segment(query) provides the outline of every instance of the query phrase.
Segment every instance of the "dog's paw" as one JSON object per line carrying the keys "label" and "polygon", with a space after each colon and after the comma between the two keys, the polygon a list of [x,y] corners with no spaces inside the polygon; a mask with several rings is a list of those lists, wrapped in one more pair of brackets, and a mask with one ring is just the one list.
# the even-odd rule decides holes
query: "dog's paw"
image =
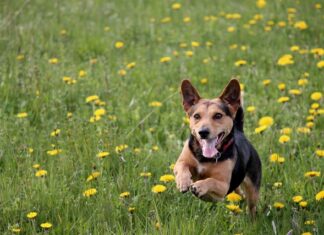
{"label": "dog's paw", "polygon": [[201,197],[208,193],[208,188],[207,188],[205,183],[202,181],[198,181],[194,183],[190,186],[190,191],[196,196],[200,198]]}
{"label": "dog's paw", "polygon": [[191,178],[187,177],[176,177],[176,181],[177,187],[178,188],[180,192],[184,193],[188,191],[192,182]]}

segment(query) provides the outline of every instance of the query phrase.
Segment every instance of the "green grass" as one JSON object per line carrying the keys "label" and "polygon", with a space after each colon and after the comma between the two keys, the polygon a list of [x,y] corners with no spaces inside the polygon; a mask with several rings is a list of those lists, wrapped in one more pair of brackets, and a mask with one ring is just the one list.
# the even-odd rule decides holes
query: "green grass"
{"label": "green grass", "polygon": [[[305,126],[310,107],[314,102],[310,97],[314,91],[323,91],[323,71],[316,64],[324,58],[310,53],[311,49],[324,47],[323,15],[324,1],[268,1],[265,8],[258,9],[254,0],[232,1],[181,1],[182,7],[177,11],[172,10],[173,1],[102,1],[40,1],[5,0],[0,3],[0,228],[1,234],[11,234],[13,228],[21,228],[21,234],[45,233],[40,223],[49,222],[54,226],[47,232],[55,234],[276,234],[285,234],[292,229],[294,235],[309,231],[315,234],[324,234],[323,200],[317,202],[314,196],[324,188],[324,159],[316,156],[315,151],[323,148],[324,114],[315,115],[314,125],[309,134],[298,133],[296,128]],[[245,201],[239,203],[244,212],[234,215],[226,207],[227,201],[213,204],[200,201],[190,194],[179,194],[174,182],[164,183],[159,181],[160,176],[173,173],[169,166],[175,162],[189,133],[181,103],[179,86],[182,79],[189,78],[204,97],[216,97],[232,76],[238,77],[245,90],[245,107],[253,105],[257,110],[253,113],[245,112],[245,133],[259,152],[263,163],[263,178],[257,219],[253,223],[245,211]],[[98,95],[106,112],[98,122],[88,122],[94,111],[100,107],[85,101],[89,95]],[[253,132],[262,116],[273,116],[274,124],[260,135]],[[292,127],[291,140],[285,144],[279,144],[280,130],[285,127]],[[294,64],[279,67],[276,62],[284,53],[293,55]],[[309,205],[304,210],[291,200],[294,195],[302,195]],[[273,153],[278,153],[285,158],[284,164],[270,163],[269,156]],[[155,184],[164,184],[168,190],[156,195],[150,191]],[[34,163],[47,171],[47,177],[35,177]],[[322,175],[311,179],[304,177],[304,173],[311,170],[320,171]],[[305,21],[309,27],[302,31],[293,26],[296,21]],[[96,187],[97,194],[89,198],[83,196],[83,191]],[[305,72],[309,73],[307,86],[299,86],[298,82]],[[87,177],[96,170],[102,174],[95,180],[86,183]],[[287,8],[296,8],[292,23],[288,22]],[[65,75],[77,80],[70,86],[61,80]],[[226,19],[227,13],[241,13],[241,19]],[[258,13],[264,17],[247,28],[248,23]],[[280,96],[290,96],[290,102],[283,104],[276,102]],[[63,149],[59,155],[51,156],[46,152],[54,148]],[[124,144],[129,146],[126,150],[116,154],[115,147]],[[102,160],[95,155],[103,150],[111,154]],[[248,64],[238,68],[233,64],[240,59],[246,60]],[[25,216],[33,210],[39,214],[32,221]],[[298,45],[305,53],[289,51],[292,45]],[[286,206],[278,211],[272,206],[276,202],[282,202]],[[301,89],[301,95],[296,96],[289,94],[289,89]],[[49,135],[56,127],[62,131],[56,138]],[[171,62],[161,64],[160,57],[171,56]],[[276,86],[282,82],[286,84],[286,91],[280,91]],[[150,107],[152,101],[162,102],[162,107]],[[120,193],[130,191],[129,198],[120,199]],[[27,118],[16,118],[19,112],[28,112]],[[133,60],[137,64],[132,70],[125,66]],[[141,177],[140,172],[151,172],[152,176],[148,178]],[[124,48],[114,48],[117,41],[124,42]],[[57,57],[59,64],[49,64],[49,59]],[[164,17],[171,17],[171,23],[160,23]],[[304,225],[305,220],[315,220],[315,225]],[[273,189],[274,182],[282,182],[282,187]],[[200,42],[199,48],[190,46],[193,41]],[[128,72],[125,76],[118,75],[121,68]],[[281,28],[276,24],[284,20],[287,25]],[[86,70],[86,76],[79,77],[79,70]],[[183,23],[183,17],[191,17],[191,22]],[[226,30],[232,25],[237,29],[231,33]],[[315,9],[315,3],[321,3],[323,9]],[[216,20],[203,20],[207,16],[215,16]],[[186,56],[185,51],[193,51],[193,57]],[[267,79],[272,81],[267,87],[262,84]],[[128,212],[128,207],[136,207],[133,213]],[[204,46],[207,41],[214,43],[211,47]],[[317,101],[323,111],[323,99]],[[199,81],[204,78],[209,80],[205,85]],[[180,43],[187,43],[187,48],[180,47]],[[17,55],[25,55],[22,60],[17,59]],[[67,119],[68,111],[74,115]],[[97,58],[95,65],[89,62]],[[268,24],[270,31],[264,31]],[[230,49],[236,43],[237,49]]]}

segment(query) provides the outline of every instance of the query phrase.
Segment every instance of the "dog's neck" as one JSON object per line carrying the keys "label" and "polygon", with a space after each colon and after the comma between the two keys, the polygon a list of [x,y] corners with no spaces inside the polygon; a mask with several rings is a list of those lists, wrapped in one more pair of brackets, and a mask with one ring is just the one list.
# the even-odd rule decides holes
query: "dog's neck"
{"label": "dog's neck", "polygon": [[197,140],[195,136],[191,134],[189,140],[189,149],[190,149],[192,153],[199,162],[214,162],[223,161],[231,157],[232,157],[233,148],[234,140],[234,128],[233,128],[229,135],[225,138],[219,150],[219,154],[216,156],[212,158],[207,158],[203,156],[201,147],[198,140]]}

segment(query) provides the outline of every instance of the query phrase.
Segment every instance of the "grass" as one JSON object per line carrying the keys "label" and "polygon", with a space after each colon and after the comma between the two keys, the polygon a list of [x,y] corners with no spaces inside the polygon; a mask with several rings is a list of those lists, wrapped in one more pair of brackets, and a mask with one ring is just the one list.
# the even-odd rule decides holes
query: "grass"
{"label": "grass", "polygon": [[[294,235],[308,232],[321,235],[324,231],[323,200],[317,201],[314,196],[323,189],[324,180],[322,176],[309,178],[303,175],[309,171],[318,171],[323,174],[324,159],[314,153],[323,148],[323,98],[316,101],[309,98],[314,91],[323,92],[323,70],[317,64],[323,60],[323,55],[312,54],[311,49],[323,47],[323,1],[269,1],[264,8],[258,8],[254,0],[232,1],[182,1],[180,10],[172,10],[173,1],[78,1],[4,0],[0,5],[0,101],[0,230],[2,234],[10,234],[19,228],[21,234],[170,234],[287,234],[291,229]],[[170,167],[176,160],[189,133],[178,89],[182,79],[189,78],[204,97],[216,97],[232,76],[238,77],[244,86],[245,107],[256,106],[255,112],[245,112],[245,133],[259,152],[263,163],[263,179],[257,219],[253,224],[245,210],[245,201],[239,203],[244,212],[235,215],[226,208],[227,201],[214,204],[202,202],[191,195],[179,193],[173,182],[164,183],[159,181],[160,176],[173,173]],[[254,132],[260,118],[269,115],[275,122],[259,135]],[[279,143],[280,130],[285,127],[291,128],[290,141],[284,144]],[[314,125],[307,135],[296,130],[307,125],[306,116],[314,116]],[[278,59],[285,54],[292,54],[294,63],[284,66],[277,65]],[[276,152],[285,158],[285,162],[281,164],[270,162],[269,155]],[[309,203],[304,209],[292,201],[294,195],[300,195]],[[106,112],[98,121],[90,122],[93,112],[102,107]],[[157,184],[164,184],[168,190],[159,194],[152,193],[151,188]],[[97,94],[102,104],[86,103],[86,97]],[[98,191],[94,196],[86,197],[82,194],[91,187]],[[297,21],[305,21],[308,27],[302,30],[295,27]],[[100,172],[98,179],[85,182],[92,172]],[[290,100],[283,104],[276,102],[280,96],[289,96]],[[46,151],[61,148],[61,153],[52,157]],[[34,176],[41,168],[48,172],[43,178]],[[110,155],[102,159],[96,156],[101,151],[108,151]],[[26,214],[33,211],[38,213],[35,219],[27,219]],[[238,67],[233,64],[239,60],[246,60],[248,64]],[[230,19],[229,13],[240,13],[241,19]],[[39,226],[47,221],[53,226],[47,230]],[[285,208],[274,209],[274,202],[282,202]],[[289,94],[290,89],[300,89],[301,95]],[[67,84],[62,77],[70,77],[76,84]],[[287,89],[280,91],[277,87],[279,83],[285,83]],[[315,102],[319,104],[317,111],[308,111]],[[160,108],[149,105],[153,101],[162,102]],[[117,40],[125,43],[121,49],[114,46]],[[297,84],[302,77],[309,82],[303,86]],[[162,57],[170,57],[171,61],[164,63],[159,62]],[[140,177],[141,172],[151,172],[151,177]],[[26,111],[27,117],[18,119],[17,114]],[[120,198],[121,192],[130,192],[130,197]],[[57,136],[50,136],[55,129],[62,130]],[[58,64],[48,63],[51,58],[58,58]],[[137,62],[133,69],[126,68],[130,62]],[[315,225],[305,225],[306,220],[315,220]],[[171,17],[170,23],[161,23],[165,17]],[[121,151],[116,151],[116,146],[129,146]],[[190,17],[190,23],[183,23],[183,17]],[[190,42],[200,42],[199,47],[193,47]],[[298,51],[290,51],[293,45],[299,46]],[[186,56],[186,51],[193,51],[193,57]],[[282,187],[274,187],[275,182],[282,182]],[[79,77],[80,70],[84,70],[87,75]],[[235,32],[227,32],[230,26],[235,27]],[[262,81],[270,79],[270,85],[264,85]],[[316,9],[315,4],[321,4],[322,9]],[[283,20],[287,26],[277,26]],[[128,211],[129,207],[136,208],[132,213]],[[206,46],[206,42],[211,42],[213,46]],[[201,82],[206,77],[207,85]]]}

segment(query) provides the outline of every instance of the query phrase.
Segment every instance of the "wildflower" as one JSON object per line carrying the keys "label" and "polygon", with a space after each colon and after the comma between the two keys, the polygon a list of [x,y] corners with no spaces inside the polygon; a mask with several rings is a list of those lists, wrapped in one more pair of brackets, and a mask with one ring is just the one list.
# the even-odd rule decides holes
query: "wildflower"
{"label": "wildflower", "polygon": [[324,157],[324,150],[322,149],[317,149],[315,152],[315,154],[319,157]]}
{"label": "wildflower", "polygon": [[226,208],[235,213],[239,213],[242,212],[242,208],[241,210],[238,205],[230,204],[225,206],[227,207]]}
{"label": "wildflower", "polygon": [[306,127],[310,128],[314,127],[314,122],[307,122],[306,125]]}
{"label": "wildflower", "polygon": [[62,79],[66,84],[71,85],[76,83],[77,81],[77,80],[70,78],[72,77],[64,76]]}
{"label": "wildflower", "polygon": [[187,57],[192,57],[194,53],[192,52],[194,51],[186,51],[185,54]]}
{"label": "wildflower", "polygon": [[27,112],[21,112],[17,114],[16,117],[19,118],[25,118],[29,115],[28,114]]}
{"label": "wildflower", "polygon": [[141,172],[140,175],[142,177],[146,177],[147,178],[152,176],[151,172]]}
{"label": "wildflower", "polygon": [[90,61],[90,65],[91,63],[92,65],[97,63],[99,61],[95,58],[91,58],[93,59],[90,59],[89,63]]}
{"label": "wildflower", "polygon": [[62,151],[61,149],[55,149],[51,150],[48,150],[47,153],[48,155],[53,156],[60,154]]}
{"label": "wildflower", "polygon": [[47,175],[47,171],[45,170],[38,170],[35,174],[36,177],[42,177]]}
{"label": "wildflower", "polygon": [[11,230],[11,232],[16,233],[20,233],[21,232],[21,228],[17,227],[12,227]]}
{"label": "wildflower", "polygon": [[227,32],[231,32],[230,33],[235,31],[237,29],[235,27],[231,26],[227,28]]}
{"label": "wildflower", "polygon": [[124,76],[128,73],[127,72],[125,69],[120,69],[118,72],[118,73],[120,76]]}
{"label": "wildflower", "polygon": [[160,222],[156,222],[155,225],[155,227],[158,231],[161,227],[161,226]]}
{"label": "wildflower", "polygon": [[312,235],[312,233],[310,232],[305,232],[301,233],[301,235]]}
{"label": "wildflower", "polygon": [[61,37],[62,36],[66,36],[67,35],[67,31],[64,29],[63,28],[60,32]]}
{"label": "wildflower", "polygon": [[323,199],[324,199],[324,190],[323,190],[319,192],[318,192],[315,197],[316,200],[319,201]]}
{"label": "wildflower", "polygon": [[324,68],[324,60],[322,60],[317,63],[317,67],[321,69],[322,68]]}
{"label": "wildflower", "polygon": [[95,115],[91,117],[90,118],[89,122],[93,123],[100,120],[101,118],[101,116],[97,116]]}
{"label": "wildflower", "polygon": [[312,109],[318,109],[319,108],[319,104],[317,103],[313,103],[311,106]]}
{"label": "wildflower", "polygon": [[164,183],[168,182],[172,182],[176,179],[175,178],[173,175],[169,174],[165,175],[164,175],[160,177],[160,181],[164,182]]}
{"label": "wildflower", "polygon": [[287,128],[282,128],[280,131],[281,135],[282,134],[288,135],[291,134],[292,130],[291,128],[285,127]]}
{"label": "wildflower", "polygon": [[124,192],[120,194],[120,198],[125,198],[130,196],[130,192],[126,191],[127,192]]}
{"label": "wildflower", "polygon": [[247,112],[255,112],[256,108],[255,106],[248,106],[247,108]]}
{"label": "wildflower", "polygon": [[322,97],[322,93],[320,92],[313,92],[311,95],[311,99],[315,101],[317,101],[321,99]]}
{"label": "wildflower", "polygon": [[298,29],[303,30],[307,29],[308,27],[307,23],[304,21],[297,21],[296,23],[295,21],[294,27]]}
{"label": "wildflower", "polygon": [[163,57],[161,58],[160,59],[161,64],[162,63],[166,63],[171,61],[171,57]]}
{"label": "wildflower", "polygon": [[280,155],[276,153],[272,153],[274,154],[271,154],[269,158],[270,162],[277,163],[283,163],[285,160],[285,158],[280,156]]}
{"label": "wildflower", "polygon": [[311,171],[307,172],[303,175],[306,177],[319,177],[320,176],[320,172],[318,171]]}
{"label": "wildflower", "polygon": [[282,144],[286,143],[290,141],[290,137],[287,135],[283,135],[279,137],[279,142]]}
{"label": "wildflower", "polygon": [[138,154],[141,153],[141,149],[139,148],[135,148],[133,149],[134,153]]}
{"label": "wildflower", "polygon": [[97,178],[101,175],[100,172],[94,172],[90,174],[87,178],[86,182],[89,182]]}
{"label": "wildflower", "polygon": [[284,208],[284,204],[280,202],[276,202],[272,205],[277,209],[281,209]]}
{"label": "wildflower", "polygon": [[282,187],[282,182],[275,182],[273,185],[273,187],[277,188]]}
{"label": "wildflower", "polygon": [[34,150],[33,148],[28,148],[28,153],[31,154],[35,151]]}
{"label": "wildflower", "polygon": [[189,23],[191,20],[191,18],[189,17],[184,17],[183,20],[184,23]]}
{"label": "wildflower", "polygon": [[282,56],[278,59],[277,64],[281,66],[285,66],[287,65],[294,64],[293,57],[293,56],[289,54],[286,54]]}
{"label": "wildflower", "polygon": [[170,170],[173,171],[175,166],[175,164],[173,162],[169,167]]}
{"label": "wildflower", "polygon": [[115,44],[115,48],[119,49],[124,47],[124,43],[120,41],[117,41]]}
{"label": "wildflower", "polygon": [[313,220],[307,220],[307,222],[306,220],[304,224],[307,225],[315,225],[315,221]]}
{"label": "wildflower", "polygon": [[268,127],[272,125],[273,125],[274,121],[272,117],[268,116],[265,116],[261,118],[258,123],[260,127],[261,126],[265,126]]}
{"label": "wildflower", "polygon": [[128,148],[128,145],[124,144],[120,145],[119,145],[115,147],[115,152],[118,154],[122,152]]}
{"label": "wildflower", "polygon": [[210,47],[214,44],[212,42],[208,41],[204,44],[208,47]]}
{"label": "wildflower", "polygon": [[278,85],[278,89],[281,91],[285,90],[286,86],[285,83],[279,83]]}
{"label": "wildflower", "polygon": [[106,151],[102,152],[99,152],[97,155],[98,158],[104,158],[110,155],[110,153]]}
{"label": "wildflower", "polygon": [[156,145],[152,146],[152,148],[153,151],[158,151],[159,149],[160,148]]}
{"label": "wildflower", "polygon": [[305,79],[300,79],[298,80],[298,84],[299,86],[303,86],[307,84],[308,84],[308,80],[304,78]]}
{"label": "wildflower", "polygon": [[324,55],[324,49],[322,48],[313,48],[312,50],[311,48],[311,53],[315,55],[322,56]]}
{"label": "wildflower", "polygon": [[265,79],[267,80],[263,80],[262,82],[264,86],[266,86],[270,84],[271,82],[271,80],[269,79]]}
{"label": "wildflower", "polygon": [[149,103],[149,106],[152,107],[161,107],[162,105],[162,103],[158,101],[153,101]]}
{"label": "wildflower", "polygon": [[306,127],[298,127],[297,130],[297,132],[305,134],[309,134],[310,132],[310,128]]}
{"label": "wildflower", "polygon": [[255,128],[255,133],[258,133],[256,134],[261,133],[269,127],[264,125],[262,126],[258,126],[260,127]]}
{"label": "wildflower", "polygon": [[158,194],[156,193],[161,193],[165,191],[166,191],[167,188],[163,185],[156,185],[152,187],[152,192]]}
{"label": "wildflower", "polygon": [[53,129],[55,130],[51,132],[50,136],[55,137],[59,135],[61,131],[60,129]]}
{"label": "wildflower", "polygon": [[306,120],[309,121],[314,121],[315,117],[312,115],[310,115],[306,117]]}
{"label": "wildflower", "polygon": [[165,24],[166,23],[170,23],[171,22],[171,18],[169,17],[165,17],[163,18],[162,18],[160,22]]}
{"label": "wildflower", "polygon": [[172,7],[173,10],[177,10],[181,9],[181,4],[179,3],[173,3],[171,7]]}
{"label": "wildflower", "polygon": [[245,60],[239,60],[234,63],[236,67],[239,67],[247,64],[247,61]]}
{"label": "wildflower", "polygon": [[284,21],[279,21],[277,25],[280,27],[282,27],[282,28],[286,26],[286,22]]}
{"label": "wildflower", "polygon": [[135,67],[136,66],[136,62],[132,62],[130,63],[129,63],[125,66],[129,69],[131,69]]}
{"label": "wildflower", "polygon": [[32,167],[35,169],[39,169],[40,168],[40,164],[34,164]]}
{"label": "wildflower", "polygon": [[89,188],[91,189],[88,189],[83,192],[83,196],[88,197],[94,196],[97,192],[98,191],[94,188]]}
{"label": "wildflower", "polygon": [[308,203],[307,201],[301,201],[300,203],[299,201],[299,206],[303,208],[307,207]]}
{"label": "wildflower", "polygon": [[93,101],[99,100],[99,96],[95,95],[90,95],[92,96],[88,96],[86,99],[86,103],[95,102]]}
{"label": "wildflower", "polygon": [[297,89],[290,89],[289,92],[289,94],[294,95],[299,95],[303,92],[301,90]]}
{"label": "wildflower", "polygon": [[36,218],[36,217],[38,213],[36,212],[30,212],[26,215],[28,219],[32,219]]}
{"label": "wildflower", "polygon": [[232,202],[238,202],[242,200],[242,199],[241,195],[238,194],[234,192],[231,193],[226,196],[227,201]]}
{"label": "wildflower", "polygon": [[102,116],[106,114],[106,110],[102,108],[98,109],[97,108],[94,112],[94,116]]}
{"label": "wildflower", "polygon": [[60,61],[56,58],[51,58],[51,60],[50,58],[48,62],[51,64],[56,64]]}
{"label": "wildflower", "polygon": [[52,224],[48,222],[44,222],[46,223],[42,223],[41,222],[40,227],[44,229],[48,229],[52,228]]}
{"label": "wildflower", "polygon": [[203,84],[203,85],[208,83],[208,79],[206,78],[204,78],[200,80],[200,83]]}
{"label": "wildflower", "polygon": [[295,51],[299,51],[300,49],[300,47],[296,45],[290,47],[290,51],[295,52]]}
{"label": "wildflower", "polygon": [[299,195],[295,196],[291,199],[296,203],[298,203],[302,201],[303,199],[303,197]]}
{"label": "wildflower", "polygon": [[259,8],[264,8],[266,5],[266,0],[257,0],[256,2],[256,6]]}
{"label": "wildflower", "polygon": [[134,212],[136,208],[134,207],[128,207],[128,212],[133,213]]}
{"label": "wildflower", "polygon": [[16,59],[19,61],[20,61],[24,60],[25,56],[22,54],[18,54],[20,55],[17,55]]}
{"label": "wildflower", "polygon": [[87,72],[83,70],[80,70],[79,73],[79,77],[85,77],[87,74]]}
{"label": "wildflower", "polygon": [[290,98],[286,96],[282,96],[284,97],[280,97],[277,101],[279,103],[283,103],[288,102]]}
{"label": "wildflower", "polygon": [[72,118],[73,114],[72,112],[68,112],[67,114],[67,118]]}
{"label": "wildflower", "polygon": [[319,3],[317,3],[314,5],[315,9],[321,9],[322,7],[323,6]]}

